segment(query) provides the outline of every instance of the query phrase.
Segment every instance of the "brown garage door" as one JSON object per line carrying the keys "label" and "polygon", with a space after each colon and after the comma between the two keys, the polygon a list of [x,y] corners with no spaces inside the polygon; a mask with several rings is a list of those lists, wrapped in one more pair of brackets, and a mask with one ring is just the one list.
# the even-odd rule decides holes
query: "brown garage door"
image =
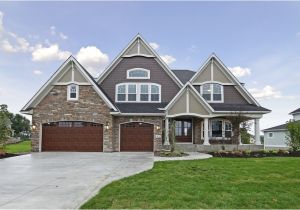
{"label": "brown garage door", "polygon": [[103,151],[103,125],[99,124],[87,122],[75,122],[66,121],[62,122],[49,123],[44,124],[42,130],[42,151],[65,151],[88,152],[96,152]]}
{"label": "brown garage door", "polygon": [[131,123],[122,124],[121,126],[120,139],[120,151],[153,151],[153,145],[154,141],[153,134],[153,126],[154,125],[145,123],[137,122],[133,122]]}

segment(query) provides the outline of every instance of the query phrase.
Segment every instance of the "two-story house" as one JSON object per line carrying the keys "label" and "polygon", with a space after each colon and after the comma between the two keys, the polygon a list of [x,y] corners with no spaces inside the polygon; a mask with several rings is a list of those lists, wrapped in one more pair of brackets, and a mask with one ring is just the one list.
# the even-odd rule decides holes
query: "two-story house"
{"label": "two-story house", "polygon": [[244,119],[255,120],[255,134],[256,144],[260,144],[260,136],[259,119],[271,110],[263,108],[228,69],[215,54],[211,55],[200,68],[197,72],[186,70],[172,70],[140,35],[137,35],[128,45],[112,62],[97,79],[93,78],[73,56],[69,57],[24,107],[21,112],[32,115],[32,122],[34,126],[32,137],[32,151],[158,151],[164,146],[168,146],[170,141],[170,127],[175,133],[177,144],[201,145],[222,144],[239,144],[233,139],[234,131],[232,120],[242,115]]}

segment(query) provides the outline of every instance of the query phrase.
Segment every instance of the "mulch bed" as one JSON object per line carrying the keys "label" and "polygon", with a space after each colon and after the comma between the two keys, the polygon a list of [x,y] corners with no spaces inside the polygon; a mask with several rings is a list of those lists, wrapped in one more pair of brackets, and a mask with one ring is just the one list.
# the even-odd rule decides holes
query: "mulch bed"
{"label": "mulch bed", "polygon": [[0,153],[0,159],[9,158],[10,157],[19,156],[19,154],[3,153]]}
{"label": "mulch bed", "polygon": [[169,152],[171,151],[158,151],[154,152],[155,157],[156,156],[163,157],[179,157],[188,156],[189,154],[179,151]]}
{"label": "mulch bed", "polygon": [[268,151],[264,150],[266,151],[225,151],[211,152],[207,153],[211,155],[214,157],[236,158],[242,158],[240,157],[251,158],[270,157],[300,157],[300,151],[295,151],[277,150],[272,150]]}

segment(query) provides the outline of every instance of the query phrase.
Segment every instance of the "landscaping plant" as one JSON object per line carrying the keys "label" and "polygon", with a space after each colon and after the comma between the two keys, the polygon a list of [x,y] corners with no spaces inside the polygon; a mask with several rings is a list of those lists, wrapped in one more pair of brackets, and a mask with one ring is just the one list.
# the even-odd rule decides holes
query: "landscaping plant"
{"label": "landscaping plant", "polygon": [[288,129],[286,140],[287,144],[290,146],[293,151],[299,151],[300,149],[300,121],[294,121],[290,120],[287,124],[287,131]]}

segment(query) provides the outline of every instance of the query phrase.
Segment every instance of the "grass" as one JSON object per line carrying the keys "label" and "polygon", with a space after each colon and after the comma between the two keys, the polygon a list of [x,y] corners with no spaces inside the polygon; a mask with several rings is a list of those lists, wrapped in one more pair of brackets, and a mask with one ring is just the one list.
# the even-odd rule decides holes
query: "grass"
{"label": "grass", "polygon": [[18,142],[20,143],[6,145],[6,149],[5,149],[7,153],[15,153],[13,154],[22,153],[27,153],[31,151],[31,141],[29,140],[24,140],[26,141]]}
{"label": "grass", "polygon": [[250,209],[257,208],[273,208],[278,209],[282,208],[295,209],[300,209],[300,158],[253,158],[249,159],[243,158],[213,158],[206,160],[180,161],[156,162],[153,169],[112,183],[101,189],[97,195],[82,206],[83,209],[130,208],[148,208],[146,209],[172,208],[176,209],[181,208],[216,208],[229,209],[233,208],[237,209],[244,208]]}

